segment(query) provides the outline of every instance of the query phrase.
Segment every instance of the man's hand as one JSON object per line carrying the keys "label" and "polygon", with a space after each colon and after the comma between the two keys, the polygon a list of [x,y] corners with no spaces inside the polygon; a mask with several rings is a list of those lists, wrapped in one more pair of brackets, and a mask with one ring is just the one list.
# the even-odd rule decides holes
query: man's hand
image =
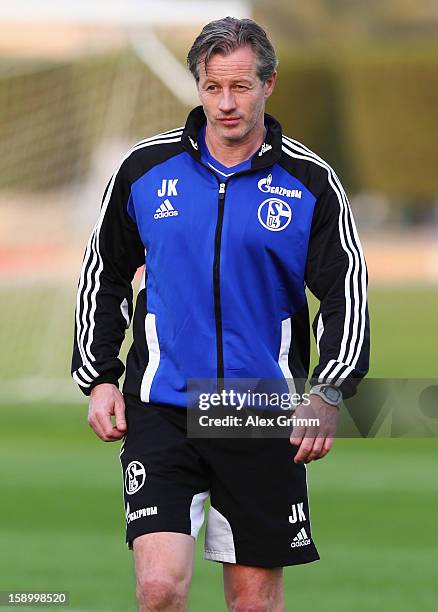
{"label": "man's hand", "polygon": [[[90,426],[99,438],[106,442],[116,441],[122,438],[126,432],[127,427],[125,417],[125,405],[123,396],[119,390],[114,384],[106,383],[102,383],[94,387],[91,392],[88,415],[88,422]],[[113,425],[112,416],[115,415],[115,426]]]}
{"label": "man's hand", "polygon": [[319,419],[319,426],[304,427],[300,425],[293,428],[290,438],[290,443],[295,446],[299,447],[294,459],[294,463],[308,463],[313,460],[319,459],[325,456],[329,451],[332,446],[336,430],[338,415],[338,409],[324,401],[320,396],[310,394],[309,399],[310,404],[300,404],[295,411],[294,415],[296,419]]}

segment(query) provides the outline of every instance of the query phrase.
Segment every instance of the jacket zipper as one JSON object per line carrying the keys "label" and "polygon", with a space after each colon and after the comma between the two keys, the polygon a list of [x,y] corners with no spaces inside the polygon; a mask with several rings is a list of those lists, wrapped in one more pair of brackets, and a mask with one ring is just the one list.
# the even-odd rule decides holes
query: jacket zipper
{"label": "jacket zipper", "polygon": [[223,341],[222,330],[222,318],[220,288],[220,267],[221,245],[221,240],[224,210],[226,183],[219,183],[218,200],[218,208],[214,247],[213,276],[214,298],[215,317],[216,329],[217,355],[217,379],[224,379]]}
{"label": "jacket zipper", "polygon": [[[222,320],[222,316],[220,290],[220,266],[221,244],[225,197],[227,182],[221,182],[217,175],[204,163],[200,162],[217,180],[219,188],[218,193],[218,208],[216,229],[215,234],[214,249],[213,272],[214,304],[215,314],[216,339],[217,353],[217,366],[218,392],[220,393],[223,387],[224,370],[223,347]],[[250,169],[236,173],[230,178],[253,173],[254,169]]]}
{"label": "jacket zipper", "polygon": [[[220,268],[221,240],[224,211],[225,195],[227,182],[221,182],[216,173],[204,163],[198,159],[198,163],[208,170],[216,179],[219,187],[218,194],[218,208],[216,229],[215,233],[214,250],[213,273],[214,302],[216,335],[218,393],[223,389],[224,368],[223,349],[222,318],[220,290]],[[250,174],[263,168],[254,169],[250,169],[235,173],[229,178]]]}

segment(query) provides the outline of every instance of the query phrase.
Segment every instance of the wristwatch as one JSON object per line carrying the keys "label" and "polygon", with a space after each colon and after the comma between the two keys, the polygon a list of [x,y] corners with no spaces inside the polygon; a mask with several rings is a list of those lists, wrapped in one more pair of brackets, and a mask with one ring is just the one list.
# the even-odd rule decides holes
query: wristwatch
{"label": "wristwatch", "polygon": [[310,394],[318,395],[320,397],[329,404],[338,408],[342,402],[343,398],[341,390],[337,387],[333,385],[327,384],[319,384],[312,387],[309,393]]}

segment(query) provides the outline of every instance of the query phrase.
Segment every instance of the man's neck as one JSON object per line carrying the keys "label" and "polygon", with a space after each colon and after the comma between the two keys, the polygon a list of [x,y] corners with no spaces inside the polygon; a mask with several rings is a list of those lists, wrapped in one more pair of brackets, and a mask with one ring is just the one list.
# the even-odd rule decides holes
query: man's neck
{"label": "man's neck", "polygon": [[207,122],[205,135],[205,139],[207,147],[211,155],[224,166],[231,167],[249,159],[260,147],[264,140],[266,132],[264,125],[257,126],[241,141],[235,141],[231,140],[225,141],[219,138],[215,135],[214,130],[210,130]]}

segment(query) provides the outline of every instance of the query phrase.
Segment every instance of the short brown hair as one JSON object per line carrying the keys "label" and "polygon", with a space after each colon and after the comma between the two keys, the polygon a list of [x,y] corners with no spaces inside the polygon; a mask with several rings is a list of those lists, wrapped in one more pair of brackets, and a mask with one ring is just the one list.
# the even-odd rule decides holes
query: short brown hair
{"label": "short brown hair", "polygon": [[230,17],[225,18],[208,23],[202,30],[194,42],[187,56],[187,64],[196,81],[199,81],[199,61],[204,61],[206,71],[210,57],[215,54],[227,55],[239,48],[248,45],[252,47],[257,57],[257,74],[263,84],[271,76],[278,66],[278,61],[272,44],[268,38],[264,29],[252,19],[239,19]]}

